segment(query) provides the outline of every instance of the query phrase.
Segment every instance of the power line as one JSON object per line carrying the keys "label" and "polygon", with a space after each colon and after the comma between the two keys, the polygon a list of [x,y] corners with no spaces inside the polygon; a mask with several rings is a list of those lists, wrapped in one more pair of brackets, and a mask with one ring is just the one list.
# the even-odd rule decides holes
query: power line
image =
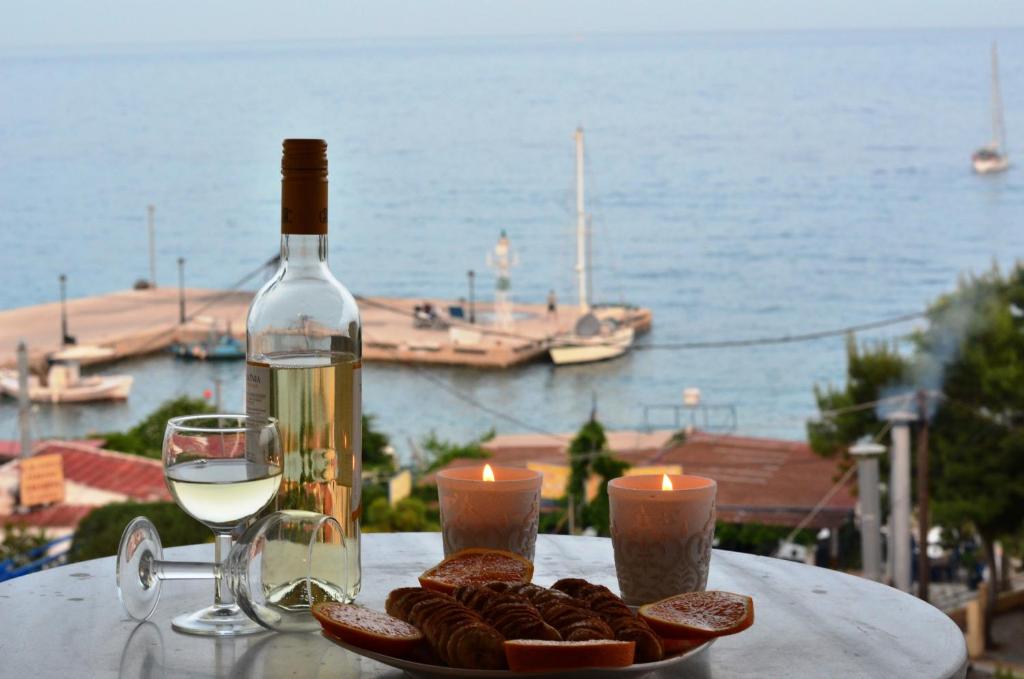
{"label": "power line", "polygon": [[633,350],[667,350],[690,349],[724,348],[782,344],[808,341],[846,335],[861,331],[885,327],[927,317],[925,312],[913,312],[876,321],[834,329],[770,337],[764,337],[744,339],[644,344],[634,346]]}

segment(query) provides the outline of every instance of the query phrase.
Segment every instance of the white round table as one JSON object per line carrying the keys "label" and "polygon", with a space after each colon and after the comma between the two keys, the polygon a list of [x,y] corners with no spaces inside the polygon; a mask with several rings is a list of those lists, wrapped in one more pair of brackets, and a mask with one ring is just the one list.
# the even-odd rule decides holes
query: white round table
{"label": "white round table", "polygon": [[[262,634],[231,639],[212,639],[179,634],[170,629],[170,618],[211,602],[212,584],[198,581],[166,582],[152,621],[140,624],[127,617],[116,598],[113,557],[56,568],[0,584],[0,676],[64,679],[68,677],[190,677],[300,678],[401,677],[403,673],[348,652],[317,634]],[[896,678],[944,679],[965,677],[967,663],[965,642],[958,627],[940,610],[891,588],[837,572],[780,560],[715,550],[708,588],[746,593],[755,599],[755,626],[738,635],[723,638],[671,676],[705,679],[774,678]],[[416,576],[443,556],[438,533],[366,534],[363,539],[363,590],[358,602],[382,610],[387,593],[394,587],[416,585]],[[545,586],[565,576],[582,577],[617,590],[611,545],[608,539],[544,535],[538,536],[534,581]],[[166,550],[166,558],[197,560],[212,559],[212,544]]]}

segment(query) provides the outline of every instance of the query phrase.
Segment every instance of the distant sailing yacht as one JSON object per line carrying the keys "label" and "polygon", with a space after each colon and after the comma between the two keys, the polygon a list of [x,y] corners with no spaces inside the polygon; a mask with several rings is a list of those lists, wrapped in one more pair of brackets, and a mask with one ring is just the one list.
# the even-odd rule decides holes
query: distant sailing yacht
{"label": "distant sailing yacht", "polygon": [[997,46],[993,42],[992,49],[992,75],[991,98],[993,135],[991,143],[973,153],[972,162],[975,172],[982,174],[995,173],[1005,171],[1009,166],[1008,156],[1006,152],[1005,131],[1001,93],[999,84]]}
{"label": "distant sailing yacht", "polygon": [[589,363],[617,358],[627,352],[632,346],[635,332],[634,328],[624,323],[627,310],[613,307],[602,307],[603,317],[599,317],[590,302],[591,275],[588,255],[590,251],[588,217],[584,209],[584,151],[583,130],[578,127],[575,134],[576,152],[577,206],[577,261],[576,268],[580,311],[584,313],[577,321],[573,331],[555,336],[549,348],[549,356],[555,365],[564,365]]}

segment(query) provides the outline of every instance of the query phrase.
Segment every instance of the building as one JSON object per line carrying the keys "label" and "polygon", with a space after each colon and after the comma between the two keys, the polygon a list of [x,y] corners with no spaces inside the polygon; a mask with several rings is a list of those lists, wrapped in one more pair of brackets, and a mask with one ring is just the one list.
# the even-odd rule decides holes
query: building
{"label": "building", "polygon": [[[852,519],[856,504],[852,482],[837,489],[826,499],[837,482],[839,471],[835,461],[818,457],[805,442],[695,432],[681,439],[674,439],[672,431],[640,432],[607,432],[608,445],[615,456],[628,462],[635,468],[681,468],[686,473],[714,478],[718,484],[717,512],[720,521],[735,523],[751,523],[795,527],[806,519],[806,527],[835,529]],[[568,445],[574,435],[517,434],[498,436],[483,445],[492,454],[491,463],[508,466],[530,466],[568,478]],[[480,460],[454,460],[451,466],[480,465]],[[427,475],[420,483],[434,483],[434,475]],[[553,484],[546,478],[545,485],[550,488]],[[564,485],[560,478],[554,485]]]}
{"label": "building", "polygon": [[0,465],[0,528],[9,524],[19,524],[42,529],[48,537],[56,538],[73,532],[81,520],[94,508],[116,502],[135,501],[141,502],[171,500],[165,484],[161,461],[102,449],[98,441],[70,441],[48,440],[39,442],[35,445],[32,457],[59,456],[63,479],[63,501],[26,509],[18,506],[22,459],[18,458]]}

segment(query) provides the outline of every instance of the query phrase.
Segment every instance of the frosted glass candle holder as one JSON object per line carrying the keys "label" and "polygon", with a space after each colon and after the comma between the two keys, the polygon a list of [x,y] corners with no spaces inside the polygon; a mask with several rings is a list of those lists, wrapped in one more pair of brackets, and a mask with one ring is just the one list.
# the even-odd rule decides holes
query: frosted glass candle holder
{"label": "frosted glass candle holder", "polygon": [[[611,535],[618,581],[622,598],[630,605],[642,605],[684,592],[704,590],[706,586],[715,525],[717,483],[712,479],[690,475],[637,475],[617,478],[609,482]],[[672,486],[672,490],[662,489],[666,477]]]}
{"label": "frosted glass candle holder", "polygon": [[492,467],[494,481],[484,481],[484,465],[443,470],[437,474],[440,510],[440,517],[445,557],[464,548],[478,547],[507,550],[533,560],[538,525],[542,472],[522,468]]}

